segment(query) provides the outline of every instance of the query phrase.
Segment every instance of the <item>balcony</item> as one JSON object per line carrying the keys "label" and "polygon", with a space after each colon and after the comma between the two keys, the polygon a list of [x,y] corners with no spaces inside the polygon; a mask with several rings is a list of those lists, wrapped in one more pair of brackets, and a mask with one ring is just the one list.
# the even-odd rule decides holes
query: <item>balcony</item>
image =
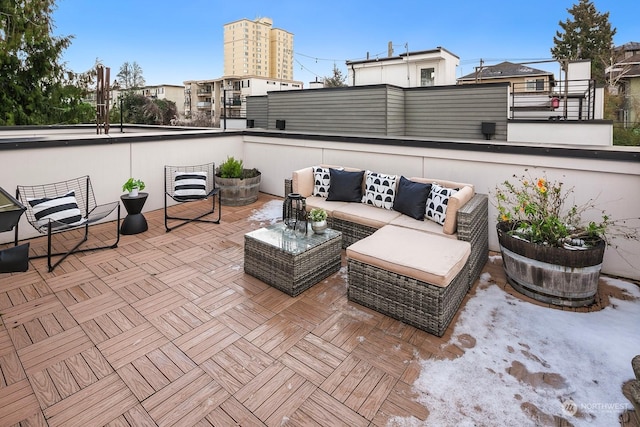
{"label": "balcony", "polygon": [[[46,273],[45,260],[33,260],[27,273],[0,274],[0,424],[101,425],[120,422],[135,425],[193,425],[197,423],[257,425],[385,425],[403,422],[393,417],[413,417],[421,423],[433,423],[447,406],[454,417],[477,415],[476,424],[487,420],[492,409],[476,402],[490,389],[503,391],[502,376],[527,392],[523,400],[507,393],[499,406],[509,413],[525,414],[529,397],[541,390],[538,405],[560,405],[557,395],[581,394],[583,387],[595,387],[591,380],[565,388],[553,379],[572,380],[571,372],[554,370],[559,359],[567,359],[567,348],[526,348],[527,333],[516,329],[509,341],[500,335],[499,320],[510,307],[533,307],[539,310],[539,321],[528,321],[530,329],[554,336],[544,329],[546,317],[556,319],[567,312],[534,305],[506,284],[499,255],[492,251],[481,278],[474,285],[445,335],[440,339],[346,300],[347,274],[343,257],[342,270],[293,299],[243,272],[243,234],[278,219],[282,209],[283,179],[300,166],[333,161],[387,171],[403,171],[408,176],[438,176],[476,183],[476,191],[485,192],[518,167],[534,164],[562,169],[570,185],[577,182],[588,195],[608,182],[611,191],[606,200],[617,215],[638,212],[638,200],[622,196],[639,180],[632,150],[599,148],[599,159],[586,147],[569,159],[564,148],[513,147],[505,144],[488,153],[486,140],[470,148],[453,143],[448,148],[425,141],[323,136],[271,135],[268,131],[232,132],[173,131],[156,134],[147,127],[134,136],[132,128],[124,135],[115,134],[96,138],[68,134],[37,139],[31,132],[21,148],[2,147],[4,166],[0,171],[0,184],[7,189],[24,182],[51,182],[84,169],[92,175],[97,197],[114,201],[120,194],[120,186],[129,175],[144,178],[150,196],[144,210],[150,229],[141,235],[123,236],[118,249],[74,255],[52,273]],[[245,207],[222,207],[222,224],[191,224],[167,234],[163,229],[162,164],[192,164],[207,157],[220,162],[230,155],[243,159],[247,166],[259,168],[264,174],[259,202]],[[638,299],[632,291],[621,291],[610,278],[602,277],[595,313],[582,313],[579,317],[624,314],[632,331],[639,320]],[[485,383],[488,374],[483,365],[472,363],[483,350],[501,347],[508,357],[507,367],[495,372],[495,383]],[[417,390],[434,395],[448,383],[459,387],[440,402],[426,404]],[[579,342],[601,342],[608,331],[572,329]],[[633,277],[637,270],[626,268],[608,253],[607,270],[615,276]],[[494,302],[498,294],[505,304],[501,310],[474,316],[465,310]],[[434,377],[424,389],[420,377],[430,363],[451,377]],[[578,352],[570,362],[583,377],[590,354]],[[618,413],[583,409],[597,415],[599,421],[617,420]],[[463,334],[465,324],[479,324],[484,335]],[[43,251],[45,240],[31,239],[32,251]],[[13,233],[2,233],[0,242],[9,245]],[[576,421],[558,406],[556,412],[570,422]],[[21,236],[28,237],[28,225],[21,225]],[[448,407],[448,400],[471,406]],[[598,355],[604,358],[620,352],[608,351]],[[449,381],[456,374],[469,381]],[[624,397],[608,396],[622,405]],[[66,161],[64,169],[49,167]],[[629,358],[627,377],[633,377]],[[623,249],[637,253],[637,245]],[[14,133],[11,147],[19,143]],[[104,223],[105,235],[112,224]]]}
{"label": "balcony", "polygon": [[198,101],[196,105],[198,109],[210,109],[212,104],[210,101]]}

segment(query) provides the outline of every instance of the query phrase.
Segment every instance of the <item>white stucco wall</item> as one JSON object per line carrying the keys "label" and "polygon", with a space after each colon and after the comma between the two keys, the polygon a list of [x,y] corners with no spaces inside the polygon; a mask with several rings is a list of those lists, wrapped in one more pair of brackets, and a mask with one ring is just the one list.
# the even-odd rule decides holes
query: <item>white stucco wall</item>
{"label": "white stucco wall", "polygon": [[583,123],[567,122],[529,122],[511,121],[507,123],[507,142],[522,143],[559,144],[590,146],[613,146],[613,128],[611,123],[607,122],[587,122]]}
{"label": "white stucco wall", "polygon": [[[589,155],[594,148],[575,146],[570,147],[577,154],[565,157],[549,155],[544,151],[537,155],[510,153],[506,150],[471,150],[418,147],[372,143],[323,140],[321,136],[306,135],[302,138],[283,138],[265,133],[257,135],[245,135],[230,130],[223,136],[207,136],[205,131],[202,138],[181,139],[171,138],[172,132],[153,140],[129,142],[122,138],[109,144],[97,144],[51,148],[15,149],[2,150],[3,166],[0,170],[0,186],[13,193],[17,185],[55,182],[86,174],[91,176],[98,202],[115,201],[120,197],[122,183],[131,176],[145,180],[149,197],[143,211],[162,209],[164,202],[163,167],[167,164],[176,165],[199,164],[214,161],[218,164],[230,156],[242,159],[247,167],[260,169],[262,173],[261,191],[284,197],[284,179],[289,178],[294,170],[322,163],[342,165],[401,175],[444,179],[472,183],[478,193],[490,194],[499,183],[529,169],[536,175],[544,173],[551,179],[561,179],[567,187],[575,187],[575,203],[582,204],[593,198],[598,209],[604,209],[613,219],[638,218],[640,211],[640,198],[631,196],[629,190],[640,188],[640,169],[637,161],[623,161],[603,160]],[[617,249],[608,247],[603,266],[604,273],[640,280],[640,269],[636,266],[640,255],[640,241],[620,240]],[[497,210],[490,203],[489,214],[489,242],[491,250],[499,250],[495,228]],[[596,151],[639,153],[637,147],[613,147],[601,146]],[[22,217],[20,228],[21,239],[37,235]],[[13,242],[13,232],[0,233],[0,243]],[[600,211],[592,211],[585,219],[599,220]],[[484,147],[487,141],[470,142]],[[585,155],[580,155],[579,150],[585,150]],[[494,144],[508,146],[512,143]]]}

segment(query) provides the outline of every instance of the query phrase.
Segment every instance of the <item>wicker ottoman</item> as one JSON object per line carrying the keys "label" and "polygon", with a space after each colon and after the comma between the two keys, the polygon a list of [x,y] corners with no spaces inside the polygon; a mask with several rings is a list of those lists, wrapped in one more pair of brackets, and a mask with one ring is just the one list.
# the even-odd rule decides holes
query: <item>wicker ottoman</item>
{"label": "wicker ottoman", "polygon": [[348,247],[346,253],[348,260],[348,299],[438,336],[442,336],[457,311],[468,288],[468,261],[470,254],[470,243],[398,226],[387,225],[369,236]]}

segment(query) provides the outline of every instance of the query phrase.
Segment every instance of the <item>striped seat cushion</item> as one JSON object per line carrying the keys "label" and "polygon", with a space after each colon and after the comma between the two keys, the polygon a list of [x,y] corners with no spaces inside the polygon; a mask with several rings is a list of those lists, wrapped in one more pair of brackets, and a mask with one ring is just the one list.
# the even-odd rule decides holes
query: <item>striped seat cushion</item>
{"label": "striped seat cushion", "polygon": [[31,205],[37,224],[41,227],[45,225],[50,221],[54,221],[71,226],[81,225],[87,220],[83,218],[77,203],[74,192],[71,191],[61,196],[50,198],[28,199],[28,203]]}
{"label": "striped seat cushion", "polygon": [[197,199],[206,197],[207,172],[201,171],[203,172],[176,172],[174,180],[174,198],[178,200],[184,200]]}

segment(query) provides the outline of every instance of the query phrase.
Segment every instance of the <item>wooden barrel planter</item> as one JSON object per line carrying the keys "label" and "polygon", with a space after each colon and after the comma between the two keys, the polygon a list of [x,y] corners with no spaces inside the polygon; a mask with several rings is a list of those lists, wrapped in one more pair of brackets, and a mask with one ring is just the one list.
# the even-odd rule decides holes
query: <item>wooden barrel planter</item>
{"label": "wooden barrel planter", "polygon": [[242,206],[257,202],[261,179],[261,175],[260,172],[257,176],[248,178],[223,178],[216,176],[216,185],[220,190],[221,204],[227,206]]}
{"label": "wooden barrel planter", "polygon": [[587,249],[579,249],[575,250],[534,244],[524,240],[513,237],[507,233],[511,228],[509,223],[500,222],[496,225],[504,267],[508,281],[514,289],[523,294],[542,302],[563,306],[578,307],[592,304],[598,288],[599,275],[606,245],[604,241],[600,240],[597,245]]}

